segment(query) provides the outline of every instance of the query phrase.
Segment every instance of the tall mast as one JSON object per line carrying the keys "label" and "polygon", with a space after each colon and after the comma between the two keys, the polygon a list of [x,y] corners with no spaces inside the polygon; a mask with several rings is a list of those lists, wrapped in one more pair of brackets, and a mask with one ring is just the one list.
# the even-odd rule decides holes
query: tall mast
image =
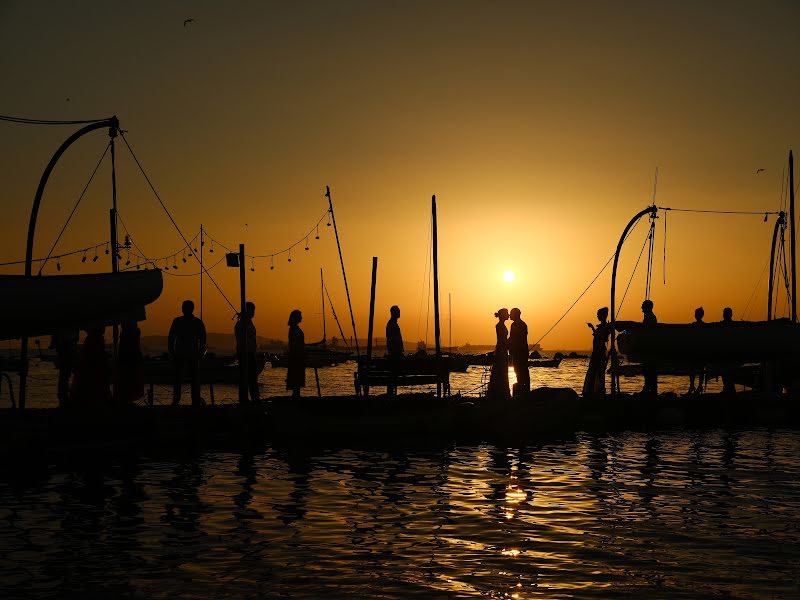
{"label": "tall mast", "polygon": [[324,287],[323,270],[324,269],[320,268],[321,292],[322,315],[323,325],[323,341],[327,340],[326,339],[326,323],[325,308]]}
{"label": "tall mast", "polygon": [[357,356],[360,356],[360,353],[355,323],[346,275],[344,263],[339,239],[335,216],[332,203],[332,199],[329,186],[326,186],[326,192],[325,196],[329,199],[329,209],[334,229],[341,266],[349,309],[351,318],[351,322],[355,339],[355,343]]}
{"label": "tall mast", "polygon": [[[115,138],[117,134],[117,129],[112,126],[109,129],[110,145],[111,169],[112,189],[112,208],[110,212],[111,256],[111,261],[112,273],[118,273],[118,243],[117,220],[117,191],[116,180],[115,157]],[[113,339],[112,351],[114,359],[117,359],[119,340],[119,325],[115,322],[112,327],[112,341]]]}
{"label": "tall mast", "polygon": [[[440,331],[439,295],[438,274],[438,239],[437,224],[436,201],[435,194],[432,197],[432,253],[434,284],[435,342],[436,356],[438,360],[441,356]],[[437,397],[441,397],[441,383],[437,380]]]}
{"label": "tall mast", "polygon": [[792,303],[792,322],[797,322],[796,284],[796,235],[794,179],[794,164],[792,151],[790,149],[789,158],[789,182],[790,204],[790,221],[791,243],[791,254],[792,286],[791,295]]}
{"label": "tall mast", "polygon": [[200,271],[200,318],[202,322],[203,316],[203,282],[204,276],[203,261],[203,257],[204,235],[203,225],[201,223],[200,228],[200,249],[199,253]]}

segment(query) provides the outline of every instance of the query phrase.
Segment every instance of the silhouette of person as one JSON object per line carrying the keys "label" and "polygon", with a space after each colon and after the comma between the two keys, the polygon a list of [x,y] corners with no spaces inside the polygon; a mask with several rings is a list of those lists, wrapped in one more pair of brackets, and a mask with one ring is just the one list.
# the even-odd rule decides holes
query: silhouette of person
{"label": "silhouette of person", "polygon": [[[386,343],[389,369],[392,375],[396,376],[400,370],[402,361],[404,357],[404,348],[401,331],[398,322],[400,315],[400,311],[399,306],[395,305],[390,308],[390,318],[386,326]],[[396,391],[396,385],[387,385],[387,395],[393,395]]]}
{"label": "silhouette of person", "polygon": [[402,336],[398,321],[400,317],[400,308],[395,305],[390,308],[390,318],[386,326],[386,338],[387,354],[392,358],[402,358],[404,355],[404,348]]}
{"label": "silhouette of person", "polygon": [[114,372],[113,395],[117,404],[128,404],[139,400],[144,394],[144,371],[143,358],[140,345],[141,333],[136,321],[122,321],[117,356]]}
{"label": "silhouette of person", "polygon": [[605,394],[605,376],[608,358],[607,348],[606,344],[611,332],[610,325],[607,320],[609,313],[608,307],[603,307],[597,310],[598,326],[586,323],[593,333],[593,341],[592,350],[582,392],[584,397]]}
{"label": "silhouette of person", "polygon": [[[689,374],[690,378],[689,394],[702,394],[705,380],[705,365],[698,363],[696,363],[691,365]],[[694,312],[695,320],[691,326],[700,327],[706,325],[703,321],[704,315],[704,311],[703,307],[697,307]],[[696,388],[695,386],[695,381],[698,377],[698,383]]]}
{"label": "silhouette of person", "polygon": [[[657,394],[657,366],[652,363],[643,363],[642,368],[644,379],[643,393]],[[654,327],[658,323],[657,318],[653,311],[653,302],[647,299],[642,302],[641,308],[643,315],[643,323],[645,327]]]}
{"label": "silhouette of person", "polygon": [[206,348],[206,331],[203,321],[193,315],[194,303],[190,300],[185,300],[182,305],[182,315],[174,319],[169,331],[168,340],[168,350],[174,364],[173,405],[179,405],[181,397],[181,383],[187,375],[191,381],[191,396],[193,405],[198,406],[203,404],[200,391],[198,367],[199,361]]}
{"label": "silhouette of person", "polygon": [[302,314],[300,310],[296,309],[290,313],[288,324],[289,328],[288,335],[288,364],[286,380],[286,389],[292,391],[292,398],[300,398],[300,389],[305,386],[305,349],[304,334],[299,325],[302,321]]}
{"label": "silhouette of person", "polygon": [[87,329],[85,338],[79,354],[74,376],[71,387],[69,404],[75,407],[96,409],[108,406],[111,400],[111,393],[109,383],[109,369],[105,350],[104,327]]}
{"label": "silhouette of person", "polygon": [[512,364],[516,375],[517,381],[514,387],[515,392],[514,396],[523,395],[530,393],[530,376],[528,366],[528,340],[527,342],[528,329],[527,325],[521,318],[521,312],[519,308],[512,308],[510,312],[510,317],[512,321],[508,343]]}
{"label": "silhouette of person", "polygon": [[77,364],[78,356],[78,349],[79,331],[76,329],[65,329],[59,331],[52,336],[49,348],[55,350],[56,354],[56,365],[59,370],[59,375],[57,391],[57,396],[60,408],[66,407],[69,401],[70,385],[70,380]]}
{"label": "silhouette of person", "polygon": [[[722,369],[723,388],[721,393],[726,394],[736,394],[735,384],[733,376],[733,367],[727,366]],[[733,325],[733,318],[732,320],[733,313],[732,308],[726,307],[723,311],[723,317],[722,324],[725,326],[729,326]]]}
{"label": "silhouette of person", "polygon": [[508,330],[505,323],[509,318],[509,311],[505,308],[501,308],[494,315],[498,320],[496,327],[496,345],[489,383],[488,382],[487,395],[496,398],[506,400],[510,398],[508,371]]}
{"label": "silhouette of person", "polygon": [[258,381],[257,356],[257,346],[256,329],[253,323],[253,319],[255,314],[255,304],[251,302],[246,302],[245,306],[246,310],[246,316],[239,318],[234,327],[234,331],[236,340],[237,357],[241,365],[246,353],[247,371],[246,377],[251,401],[256,402],[260,399],[260,394]]}

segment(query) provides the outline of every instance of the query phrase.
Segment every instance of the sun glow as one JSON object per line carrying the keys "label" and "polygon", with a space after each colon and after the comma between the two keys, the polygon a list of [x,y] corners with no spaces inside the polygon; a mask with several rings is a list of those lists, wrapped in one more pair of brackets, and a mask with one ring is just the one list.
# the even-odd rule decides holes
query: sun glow
{"label": "sun glow", "polygon": [[512,283],[515,279],[515,274],[512,270],[507,270],[503,272],[503,281],[507,283]]}

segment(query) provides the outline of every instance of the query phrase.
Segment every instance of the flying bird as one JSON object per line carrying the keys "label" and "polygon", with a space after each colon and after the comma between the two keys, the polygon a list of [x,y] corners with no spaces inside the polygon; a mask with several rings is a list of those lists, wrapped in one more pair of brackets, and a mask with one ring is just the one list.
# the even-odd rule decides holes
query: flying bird
{"label": "flying bird", "polygon": [[760,168],[756,170],[756,174],[760,173],[761,172],[765,171],[765,169],[764,168]]}
{"label": "flying bird", "polygon": [[194,18],[190,18],[185,20],[184,19],[183,26],[185,27],[190,24],[192,24],[196,21],[195,20]]}

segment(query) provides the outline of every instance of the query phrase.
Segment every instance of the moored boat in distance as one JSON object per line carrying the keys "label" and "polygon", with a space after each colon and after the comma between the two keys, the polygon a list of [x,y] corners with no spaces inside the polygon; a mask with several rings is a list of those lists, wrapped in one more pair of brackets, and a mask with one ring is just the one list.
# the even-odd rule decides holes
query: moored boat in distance
{"label": "moored boat in distance", "polygon": [[[239,365],[235,356],[217,356],[213,354],[208,354],[200,359],[198,369],[200,383],[237,384],[240,380],[240,372]],[[156,357],[145,358],[144,365],[144,378],[147,383],[160,384],[171,384],[174,380],[174,364],[167,353]],[[267,362],[267,356],[261,352],[256,352],[256,370],[258,374],[262,372]],[[188,374],[184,378],[185,382],[189,382]]]}

